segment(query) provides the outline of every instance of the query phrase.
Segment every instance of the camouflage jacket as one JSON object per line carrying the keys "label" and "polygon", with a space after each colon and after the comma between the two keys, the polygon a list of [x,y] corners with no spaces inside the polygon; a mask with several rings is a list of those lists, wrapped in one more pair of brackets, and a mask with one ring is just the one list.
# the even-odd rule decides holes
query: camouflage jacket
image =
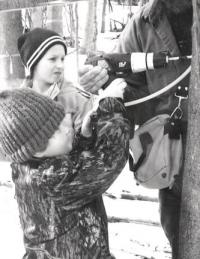
{"label": "camouflage jacket", "polygon": [[[16,197],[18,204],[21,224],[24,234],[24,238],[27,250],[37,249],[41,252],[41,244],[45,244],[48,240],[56,240],[64,234],[65,238],[61,246],[64,250],[60,256],[61,247],[55,248],[55,243],[47,246],[42,245],[42,249],[54,256],[65,259],[69,258],[73,259],[78,258],[107,258],[101,251],[108,252],[108,244],[106,235],[102,228],[106,227],[101,224],[107,224],[102,219],[98,199],[114,181],[124,167],[128,157],[129,135],[130,126],[125,116],[125,110],[123,104],[119,100],[111,98],[107,98],[101,101],[96,114],[92,119],[94,135],[92,139],[92,143],[78,134],[76,144],[74,150],[68,155],[40,160],[34,159],[24,164],[12,163],[12,175],[15,186]],[[94,257],[98,249],[100,257]],[[44,258],[37,255],[37,258]]]}

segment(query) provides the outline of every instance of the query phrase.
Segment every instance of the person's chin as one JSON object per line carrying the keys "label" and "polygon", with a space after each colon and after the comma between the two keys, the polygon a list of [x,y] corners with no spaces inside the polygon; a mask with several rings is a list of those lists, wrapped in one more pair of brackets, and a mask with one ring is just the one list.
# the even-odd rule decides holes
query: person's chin
{"label": "person's chin", "polygon": [[53,77],[54,75],[54,79],[58,80],[57,81],[62,77],[62,73],[54,73]]}
{"label": "person's chin", "polygon": [[51,85],[58,81],[57,78],[53,78],[52,76],[52,78],[48,80],[49,85]]}

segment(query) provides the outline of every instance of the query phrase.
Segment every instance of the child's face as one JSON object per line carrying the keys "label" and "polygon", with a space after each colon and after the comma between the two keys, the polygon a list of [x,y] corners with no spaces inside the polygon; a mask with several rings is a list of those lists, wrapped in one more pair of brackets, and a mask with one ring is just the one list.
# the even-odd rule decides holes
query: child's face
{"label": "child's face", "polygon": [[44,151],[36,153],[35,156],[36,157],[49,157],[56,156],[64,154],[68,154],[72,149],[72,145],[74,137],[74,132],[73,125],[72,116],[69,112],[64,118],[61,123],[58,129],[50,139],[49,139],[47,147]]}
{"label": "child's face", "polygon": [[52,46],[45,54],[38,63],[35,68],[34,71],[33,79],[40,81],[44,84],[52,84],[58,81],[63,75],[64,69],[64,65],[65,51],[63,46],[59,44]]}

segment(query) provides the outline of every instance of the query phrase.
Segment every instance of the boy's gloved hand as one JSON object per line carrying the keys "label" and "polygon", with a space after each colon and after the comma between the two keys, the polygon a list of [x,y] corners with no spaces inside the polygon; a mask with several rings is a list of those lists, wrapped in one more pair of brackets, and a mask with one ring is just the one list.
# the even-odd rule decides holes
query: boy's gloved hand
{"label": "boy's gloved hand", "polygon": [[94,66],[94,67],[91,65],[85,65],[81,68],[80,68],[78,72],[79,76],[79,82],[80,84],[85,90],[90,92],[94,94],[97,94],[98,90],[107,82],[109,78],[108,74],[107,69],[100,66]]}
{"label": "boy's gloved hand", "polygon": [[102,91],[98,97],[96,99],[92,110],[88,112],[84,119],[82,123],[81,132],[81,134],[85,137],[91,137],[92,133],[91,119],[92,113],[93,115],[96,111],[98,107],[99,103],[100,100],[105,98],[108,97],[119,98],[123,99],[123,96],[125,88],[127,85],[127,84],[124,79],[120,78],[116,78],[105,90],[102,90]]}

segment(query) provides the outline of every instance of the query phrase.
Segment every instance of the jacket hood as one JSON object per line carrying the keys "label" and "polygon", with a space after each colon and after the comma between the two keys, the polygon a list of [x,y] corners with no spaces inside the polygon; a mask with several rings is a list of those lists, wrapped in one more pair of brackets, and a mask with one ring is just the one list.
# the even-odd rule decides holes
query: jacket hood
{"label": "jacket hood", "polygon": [[158,0],[150,0],[144,7],[143,11],[142,12],[142,16],[144,20],[149,22],[153,24],[155,26],[157,25],[159,21],[163,14],[163,8],[162,1]]}

